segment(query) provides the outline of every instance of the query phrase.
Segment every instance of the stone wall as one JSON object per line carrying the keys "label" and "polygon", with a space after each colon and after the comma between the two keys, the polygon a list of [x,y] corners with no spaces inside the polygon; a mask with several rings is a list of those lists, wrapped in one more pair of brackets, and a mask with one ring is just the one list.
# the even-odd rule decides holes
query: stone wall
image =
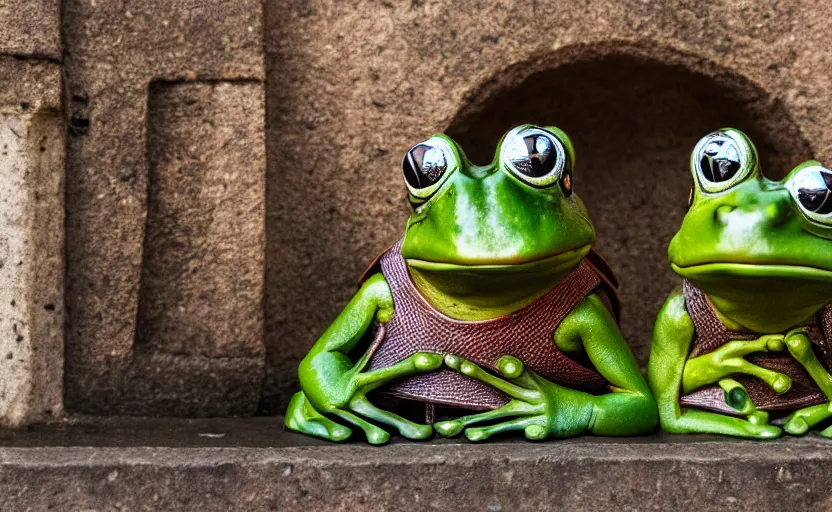
{"label": "stone wall", "polygon": [[[572,135],[577,149],[576,190],[586,201],[599,231],[599,249],[621,275],[624,304],[623,330],[644,364],[653,317],[675,279],[666,264],[666,246],[685,211],[689,180],[685,167],[688,152],[700,135],[727,124],[748,131],[759,145],[765,173],[777,178],[806,157],[832,161],[832,51],[825,28],[832,6],[803,1],[568,1],[290,0],[134,0],[6,0],[0,8],[0,143],[8,145],[1,164],[0,212],[7,251],[30,251],[19,270],[0,269],[0,300],[0,363],[10,377],[0,381],[0,419],[19,424],[60,411],[62,394],[70,413],[202,416],[280,413],[295,388],[296,364],[352,294],[363,267],[400,235],[409,211],[398,165],[406,149],[430,134],[447,130],[477,164],[491,159],[497,138],[519,121],[558,125]],[[61,361],[64,313],[66,301],[65,366]]]}
{"label": "stone wall", "polygon": [[266,4],[266,27],[269,170],[266,305],[267,376],[263,397],[263,412],[279,413],[296,385],[294,371],[297,362],[355,290],[355,281],[367,263],[401,234],[408,211],[399,169],[400,159],[412,144],[443,130],[457,138],[476,164],[490,161],[498,137],[519,121],[558,125],[574,137],[577,153],[576,190],[586,201],[599,233],[598,247],[622,278],[623,330],[643,365],[646,361],[653,319],[675,279],[666,261],[666,246],[685,212],[690,183],[686,167],[690,150],[701,135],[725,125],[751,132],[760,149],[765,173],[777,178],[811,155],[832,163],[832,49],[824,32],[832,7],[811,1],[605,1],[520,0],[513,2],[374,1],[368,0],[290,2],[286,0]]}

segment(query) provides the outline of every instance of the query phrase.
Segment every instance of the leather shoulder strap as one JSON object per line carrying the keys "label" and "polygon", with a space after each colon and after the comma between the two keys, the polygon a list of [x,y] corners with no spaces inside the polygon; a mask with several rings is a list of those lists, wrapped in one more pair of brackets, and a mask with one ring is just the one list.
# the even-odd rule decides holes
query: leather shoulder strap
{"label": "leather shoulder strap", "polygon": [[616,322],[620,321],[621,309],[621,304],[617,293],[617,289],[619,285],[617,278],[608,264],[594,249],[591,249],[584,260],[595,272],[601,280],[601,286],[603,287],[608,304],[614,315]]}
{"label": "leather shoulder strap", "polygon": [[359,281],[362,284],[373,275],[381,271],[380,262],[383,256],[393,248],[397,244],[392,244],[392,245],[376,256],[369,266],[365,270],[362,274]]}
{"label": "leather shoulder strap", "polygon": [[821,334],[815,342],[816,346],[820,349],[823,361],[827,367],[832,367],[832,304],[828,304],[818,313],[818,326]]}
{"label": "leather shoulder strap", "polygon": [[710,352],[732,340],[753,339],[759,335],[743,330],[730,330],[717,317],[704,293],[693,285],[689,280],[683,280],[683,292],[687,311],[693,321],[696,334],[693,350],[691,357]]}

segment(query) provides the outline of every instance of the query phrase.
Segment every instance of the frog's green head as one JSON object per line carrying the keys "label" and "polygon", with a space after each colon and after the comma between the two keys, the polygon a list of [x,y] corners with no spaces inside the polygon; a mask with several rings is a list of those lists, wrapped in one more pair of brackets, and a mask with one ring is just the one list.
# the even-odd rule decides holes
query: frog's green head
{"label": "frog's green head", "polygon": [[443,135],[436,135],[413,147],[404,158],[401,166],[414,210],[408,221],[401,252],[410,267],[432,281],[469,287],[470,283],[461,284],[459,279],[494,286],[502,276],[513,279],[507,286],[515,286],[518,276],[563,275],[575,267],[595,242],[595,233],[584,205],[572,190],[572,175],[575,159],[573,146],[565,133],[557,128],[522,125],[511,130],[502,139],[490,164],[483,166],[472,165],[457,143]]}
{"label": "frog's green head", "polygon": [[[693,182],[690,208],[679,231],[670,243],[669,256],[674,270],[704,290],[726,301],[757,301],[762,309],[769,307],[806,307],[832,301],[832,172],[813,160],[795,167],[782,182],[772,181],[762,176],[756,149],[747,136],[738,130],[727,128],[710,134],[699,141],[691,155],[690,166]],[[762,304],[773,296],[776,304]]]}

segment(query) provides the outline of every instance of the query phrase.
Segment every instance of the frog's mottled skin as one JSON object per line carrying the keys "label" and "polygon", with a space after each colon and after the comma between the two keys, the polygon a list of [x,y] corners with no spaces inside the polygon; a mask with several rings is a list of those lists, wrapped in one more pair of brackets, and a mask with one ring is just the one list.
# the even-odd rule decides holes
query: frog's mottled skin
{"label": "frog's mottled skin", "polygon": [[[400,377],[436,370],[443,365],[493,386],[511,397],[509,404],[496,410],[435,424],[436,431],[447,436],[464,431],[469,440],[482,440],[504,431],[522,431],[530,439],[572,436],[587,432],[604,435],[630,435],[651,431],[657,423],[656,404],[610,312],[597,295],[590,295],[569,314],[554,334],[553,342],[566,354],[585,352],[614,391],[597,396],[556,385],[533,373],[514,357],[503,357],[497,366],[503,376],[498,377],[470,362],[448,354],[418,353],[388,368],[366,370],[369,354],[354,353],[353,349],[373,322],[387,322],[394,313],[390,289],[381,273],[371,276],[301,362],[299,372],[302,391],[293,396],[284,421],[289,429],[335,441],[347,439],[353,431],[346,424],[362,430],[371,444],[385,443],[389,438],[388,427],[409,439],[425,439],[433,434],[433,426],[414,423],[370,403],[368,392]],[[456,143],[440,134],[426,141],[446,149],[447,173],[430,197],[419,197],[410,189],[414,211],[408,221],[401,251],[417,288],[436,309],[453,318],[468,321],[493,319],[516,311],[544,295],[576,267],[595,241],[595,233],[584,206],[577,195],[565,193],[560,182],[531,187],[509,171],[501,155],[508,138],[527,126],[514,129],[501,142],[493,162],[485,166],[472,166]],[[575,154],[567,136],[555,127],[546,127],[547,132],[560,140],[571,163]],[[469,426],[487,421],[488,426]]]}
{"label": "frog's mottled skin", "polygon": [[[648,372],[649,382],[658,402],[662,429],[677,433],[714,433],[757,438],[774,438],[782,433],[781,428],[768,423],[768,414],[755,409],[744,390],[731,376],[741,373],[760,378],[780,394],[792,385],[786,376],[750,363],[744,358],[750,354],[773,351],[787,352],[800,362],[826,397],[832,397],[832,378],[816,357],[809,341],[800,328],[832,299],[832,219],[822,215],[810,219],[801,209],[794,190],[796,177],[802,169],[820,167],[819,163],[812,161],[800,164],[781,182],[767,180],[760,172],[755,148],[745,135],[734,129],[725,129],[715,133],[730,134],[747,153],[749,168],[723,190],[709,191],[704,188],[695,150],[690,161],[694,184],[691,206],[679,231],[669,245],[669,257],[674,271],[704,292],[718,319],[730,329],[742,329],[761,334],[758,340],[732,341],[710,353],[688,358],[695,333],[681,289],[674,290],[659,314],[655,328]],[[732,396],[740,417],[679,407],[679,395],[716,383]],[[789,433],[798,434],[832,416],[829,403],[792,412],[782,428]]]}

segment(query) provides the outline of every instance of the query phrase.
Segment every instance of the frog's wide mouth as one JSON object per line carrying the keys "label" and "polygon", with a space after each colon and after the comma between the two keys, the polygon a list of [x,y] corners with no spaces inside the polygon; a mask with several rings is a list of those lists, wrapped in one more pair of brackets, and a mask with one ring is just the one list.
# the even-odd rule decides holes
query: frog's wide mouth
{"label": "frog's wide mouth", "polygon": [[584,258],[591,248],[591,243],[577,248],[529,259],[485,261],[472,263],[466,262],[440,262],[408,257],[406,261],[410,267],[425,271],[446,272],[504,273],[509,272],[522,273],[539,269],[555,269],[576,266],[579,261]]}
{"label": "frog's wide mouth", "polygon": [[727,277],[784,278],[791,278],[832,282],[832,271],[812,266],[775,263],[756,262],[752,263],[742,262],[714,262],[682,266],[671,263],[672,270],[683,277],[694,280],[698,277],[704,277],[723,276]]}

